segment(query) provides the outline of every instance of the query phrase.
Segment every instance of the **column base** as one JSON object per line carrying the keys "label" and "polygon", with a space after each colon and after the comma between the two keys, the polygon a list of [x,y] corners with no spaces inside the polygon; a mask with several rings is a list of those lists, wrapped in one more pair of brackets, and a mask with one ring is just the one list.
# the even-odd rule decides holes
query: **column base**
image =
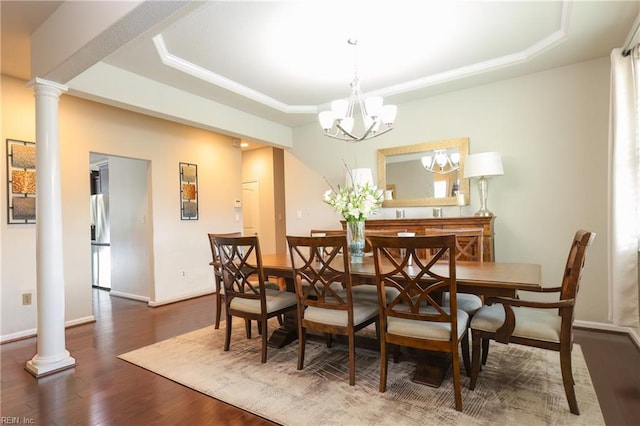
{"label": "column base", "polygon": [[36,354],[33,359],[26,362],[25,369],[36,378],[38,378],[56,373],[60,371],[72,368],[76,366],[76,360],[72,357],[68,351],[65,351],[65,355],[62,359],[54,360],[44,360]]}

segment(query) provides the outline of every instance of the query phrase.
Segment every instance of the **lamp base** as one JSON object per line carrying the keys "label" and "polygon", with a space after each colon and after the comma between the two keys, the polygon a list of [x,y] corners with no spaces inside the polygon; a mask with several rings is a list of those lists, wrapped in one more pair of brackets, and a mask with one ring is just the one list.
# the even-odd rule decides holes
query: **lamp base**
{"label": "lamp base", "polygon": [[479,217],[489,217],[494,216],[492,212],[486,209],[481,209],[474,214],[474,216]]}

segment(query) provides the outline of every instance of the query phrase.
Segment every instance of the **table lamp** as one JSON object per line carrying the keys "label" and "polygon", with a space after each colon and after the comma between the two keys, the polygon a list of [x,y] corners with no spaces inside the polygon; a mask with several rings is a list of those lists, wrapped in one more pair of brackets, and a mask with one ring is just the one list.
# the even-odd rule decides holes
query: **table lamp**
{"label": "table lamp", "polygon": [[466,157],[464,168],[464,178],[478,178],[478,188],[481,204],[481,208],[475,214],[475,216],[493,216],[493,213],[487,209],[488,185],[487,177],[491,176],[504,175],[503,168],[500,154],[496,152],[486,152],[484,153],[471,154]]}
{"label": "table lamp", "polygon": [[350,187],[357,184],[364,186],[368,182],[371,186],[375,186],[371,168],[356,168],[354,169],[347,170],[345,178],[345,187]]}

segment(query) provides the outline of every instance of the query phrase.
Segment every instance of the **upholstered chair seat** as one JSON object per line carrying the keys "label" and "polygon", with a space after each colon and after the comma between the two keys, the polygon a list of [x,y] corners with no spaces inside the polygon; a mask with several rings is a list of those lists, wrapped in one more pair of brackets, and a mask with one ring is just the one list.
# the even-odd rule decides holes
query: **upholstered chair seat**
{"label": "upholstered chair seat", "polygon": [[[421,320],[414,320],[390,316],[387,320],[387,332],[397,335],[415,338],[443,341],[449,341],[451,337],[451,324],[447,322],[429,322]],[[458,308],[458,321],[457,325],[459,338],[465,334],[467,325],[468,314],[462,310]],[[436,309],[430,306],[428,307],[423,307],[419,309],[419,314],[437,314]],[[397,311],[403,311],[410,312],[409,308],[403,305],[399,305],[392,310]],[[442,307],[445,313],[450,314],[450,309]]]}
{"label": "upholstered chair seat", "polygon": [[[515,327],[511,336],[553,342],[560,342],[560,335],[562,318],[558,315],[557,310],[520,307],[512,307],[515,319]],[[494,333],[505,323],[505,312],[502,304],[495,304],[490,306],[485,306],[476,313],[471,322],[471,328],[477,330]]]}
{"label": "upholstered chair seat", "polygon": [[[348,326],[348,318],[347,311],[312,307],[308,307],[304,312],[304,320],[338,326]],[[376,317],[378,314],[378,308],[377,304],[369,303],[359,303],[354,305],[353,310],[353,322],[355,326]]]}
{"label": "upholstered chair seat", "polygon": [[[282,292],[278,290],[270,288],[265,289],[266,311],[268,313],[276,312],[296,304],[296,295],[291,292]],[[261,303],[260,299],[248,299],[235,297],[230,303],[230,307],[235,310],[251,313],[260,314],[261,312]]]}
{"label": "upholstered chair seat", "polygon": [[[457,293],[457,308],[466,312],[471,317],[483,306],[483,302],[481,298],[475,294],[465,293]],[[443,302],[444,306],[449,306],[449,293],[445,293],[443,296],[444,300]]]}

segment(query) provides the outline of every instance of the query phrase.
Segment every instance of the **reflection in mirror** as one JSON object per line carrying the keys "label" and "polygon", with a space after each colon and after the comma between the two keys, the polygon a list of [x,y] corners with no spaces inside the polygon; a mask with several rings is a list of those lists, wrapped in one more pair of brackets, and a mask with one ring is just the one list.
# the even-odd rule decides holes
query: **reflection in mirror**
{"label": "reflection in mirror", "polygon": [[468,138],[454,139],[378,150],[378,187],[385,188],[385,199],[382,207],[449,205],[457,205],[459,200],[457,194],[464,194],[464,199],[469,201],[469,180],[462,178],[465,157],[468,155]]}
{"label": "reflection in mirror", "polygon": [[450,149],[437,149],[427,153],[421,157],[421,161],[422,165],[425,169],[434,173],[438,173],[442,174],[449,173],[459,169],[460,155],[457,148]]}

